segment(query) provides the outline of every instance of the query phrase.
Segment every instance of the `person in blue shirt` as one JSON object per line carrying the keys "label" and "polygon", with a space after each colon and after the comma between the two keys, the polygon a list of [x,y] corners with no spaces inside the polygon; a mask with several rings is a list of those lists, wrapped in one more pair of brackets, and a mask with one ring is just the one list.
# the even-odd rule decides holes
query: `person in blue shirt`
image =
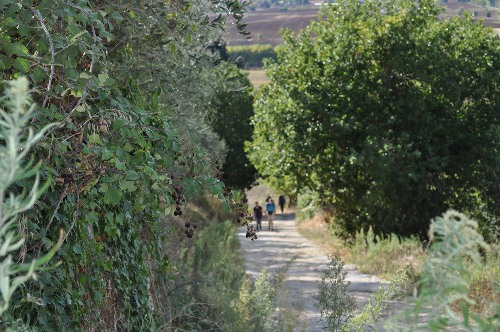
{"label": "person in blue shirt", "polygon": [[274,216],[276,209],[276,208],[275,204],[272,198],[271,197],[266,205],[266,210],[268,217],[268,228],[269,230],[273,230],[273,224]]}

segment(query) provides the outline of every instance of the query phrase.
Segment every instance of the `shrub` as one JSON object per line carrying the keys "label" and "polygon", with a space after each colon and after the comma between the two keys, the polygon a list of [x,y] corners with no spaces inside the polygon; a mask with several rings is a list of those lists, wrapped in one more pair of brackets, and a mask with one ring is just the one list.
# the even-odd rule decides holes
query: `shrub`
{"label": "shrub", "polygon": [[253,284],[249,278],[245,278],[240,291],[239,300],[234,302],[236,308],[240,315],[240,319],[237,323],[236,328],[237,331],[269,331],[271,327],[270,315],[274,312],[275,308],[274,299],[275,301],[275,289],[271,287],[270,278],[267,270],[263,270],[259,275]]}
{"label": "shrub", "polygon": [[[36,278],[35,271],[39,270],[50,260],[62,243],[62,230],[58,243],[52,245],[52,249],[44,256],[34,260],[28,264],[20,264],[13,260],[12,256],[24,243],[24,234],[19,233],[19,226],[25,224],[27,220],[20,220],[20,214],[32,208],[40,196],[45,190],[48,184],[40,186],[39,171],[40,164],[33,165],[33,160],[25,164],[24,159],[34,145],[44,134],[50,125],[36,133],[30,128],[26,130],[28,124],[32,118],[34,110],[28,90],[28,80],[23,77],[8,83],[3,104],[9,109],[7,110],[0,109],[0,249],[0,255],[3,259],[0,264],[0,317],[8,309],[13,295],[18,288],[31,278]],[[21,181],[31,181],[30,191],[19,193],[15,185]]]}
{"label": "shrub", "polygon": [[387,236],[374,234],[373,229],[369,227],[366,235],[363,230],[356,232],[354,244],[352,248],[352,259],[354,264],[358,265],[361,272],[382,275],[390,275],[402,268],[409,266],[411,270],[419,270],[423,253],[423,249],[420,240],[416,237],[402,238],[393,233]]}
{"label": "shrub", "polygon": [[304,220],[312,218],[318,211],[320,201],[317,193],[307,188],[299,193],[297,200],[297,220]]}
{"label": "shrub", "polygon": [[[480,249],[488,251],[489,247],[479,233],[477,222],[458,212],[450,210],[443,215],[433,220],[430,227],[429,234],[431,245],[428,251],[428,255],[423,263],[423,268],[417,285],[419,290],[416,298],[414,307],[405,311],[404,315],[395,317],[389,321],[387,325],[390,329],[403,330],[410,328],[417,331],[457,330],[464,328],[470,331],[494,331],[500,325],[500,306],[498,302],[493,305],[493,314],[479,315],[470,313],[469,305],[474,305],[475,301],[469,296],[471,286],[470,281],[465,277],[469,272],[469,267],[483,268],[484,264],[481,258]],[[461,315],[456,313],[451,308],[458,303],[462,309]],[[426,317],[424,322],[418,318],[423,313]],[[464,264],[466,260],[470,265]]]}
{"label": "shrub", "polygon": [[344,265],[338,254],[331,256],[326,268],[323,272],[323,276],[319,288],[319,292],[314,296],[317,301],[317,306],[320,310],[322,319],[328,327],[329,331],[342,331],[346,322],[353,317],[356,306],[354,297],[350,295],[348,289],[350,282],[346,280],[347,272],[343,270]]}

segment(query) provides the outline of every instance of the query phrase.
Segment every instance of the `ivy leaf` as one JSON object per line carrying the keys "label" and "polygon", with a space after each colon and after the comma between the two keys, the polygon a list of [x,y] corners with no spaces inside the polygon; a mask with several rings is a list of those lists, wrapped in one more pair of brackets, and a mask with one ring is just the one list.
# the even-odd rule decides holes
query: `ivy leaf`
{"label": "ivy leaf", "polygon": [[109,186],[105,194],[104,198],[105,202],[109,204],[114,205],[118,204],[120,201],[122,196],[121,192],[117,190],[114,186]]}
{"label": "ivy leaf", "polygon": [[110,150],[106,149],[104,149],[102,153],[102,159],[104,160],[108,160],[112,158],[113,154]]}
{"label": "ivy leaf", "polygon": [[119,170],[124,170],[125,168],[124,164],[121,161],[117,159],[115,159],[115,167]]}
{"label": "ivy leaf", "polygon": [[120,181],[120,189],[124,191],[132,192],[136,190],[137,188],[134,183],[133,181]]}
{"label": "ivy leaf", "polygon": [[39,67],[36,67],[33,71],[32,78],[34,82],[40,82],[44,80],[47,76],[45,72]]}
{"label": "ivy leaf", "polygon": [[100,73],[102,74],[98,74],[98,79],[100,83],[101,86],[105,85],[106,80],[110,77],[106,74],[104,73]]}
{"label": "ivy leaf", "polygon": [[225,201],[223,201],[222,204],[223,209],[225,212],[229,212],[231,208],[231,206],[229,202]]}

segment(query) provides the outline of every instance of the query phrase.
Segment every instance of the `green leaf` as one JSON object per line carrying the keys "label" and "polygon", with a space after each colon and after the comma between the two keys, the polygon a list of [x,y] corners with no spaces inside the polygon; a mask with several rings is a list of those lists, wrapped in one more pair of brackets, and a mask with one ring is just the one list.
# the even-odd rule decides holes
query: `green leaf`
{"label": "green leaf", "polygon": [[21,58],[16,58],[13,62],[13,67],[19,71],[23,73],[26,73],[30,71],[31,65],[29,61],[25,59]]}
{"label": "green leaf", "polygon": [[100,134],[92,134],[90,135],[89,136],[89,141],[91,144],[104,145],[99,135]]}
{"label": "green leaf", "polygon": [[225,201],[223,201],[222,204],[223,209],[225,212],[229,212],[231,208],[231,206],[229,202]]}
{"label": "green leaf", "polygon": [[86,79],[88,79],[92,78],[92,75],[90,75],[85,72],[81,72],[80,77]]}
{"label": "green leaf", "polygon": [[72,249],[75,254],[81,255],[82,253],[82,248],[77,244],[75,245],[74,245]]}
{"label": "green leaf", "polygon": [[140,174],[134,171],[128,171],[125,177],[125,180],[138,180],[140,178]]}
{"label": "green leaf", "polygon": [[120,189],[124,191],[132,192],[136,190],[138,188],[134,185],[136,184],[132,181],[120,181]]}
{"label": "green leaf", "polygon": [[113,157],[113,153],[109,150],[108,149],[104,149],[102,153],[102,159],[104,160],[108,160],[112,158]]}
{"label": "green leaf", "polygon": [[124,164],[118,159],[115,159],[115,167],[119,170],[124,170],[125,168]]}
{"label": "green leaf", "polygon": [[105,85],[106,80],[110,77],[106,74],[104,73],[100,73],[102,74],[98,74],[98,79],[100,83],[101,86]]}
{"label": "green leaf", "polygon": [[110,185],[105,193],[104,199],[106,203],[113,205],[115,205],[119,203],[121,199],[122,195],[121,192],[116,189],[116,187]]}
{"label": "green leaf", "polygon": [[16,42],[12,43],[8,43],[4,44],[4,48],[6,52],[9,56],[16,55],[20,56],[29,54],[29,51],[26,46],[19,42]]}
{"label": "green leaf", "polygon": [[87,222],[93,224],[98,224],[99,220],[99,217],[97,212],[93,211],[86,213],[84,218],[85,222]]}

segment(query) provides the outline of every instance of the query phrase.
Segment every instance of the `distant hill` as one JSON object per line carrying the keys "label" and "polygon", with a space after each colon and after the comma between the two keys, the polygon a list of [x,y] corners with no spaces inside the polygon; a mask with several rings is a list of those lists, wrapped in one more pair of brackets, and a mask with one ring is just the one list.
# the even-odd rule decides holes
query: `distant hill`
{"label": "distant hill", "polygon": [[[296,33],[302,29],[309,25],[310,21],[317,19],[320,6],[310,3],[311,4],[300,6],[289,6],[289,7],[277,5],[267,9],[263,9],[259,8],[253,11],[247,13],[244,19],[244,23],[248,24],[247,29],[251,32],[252,40],[246,40],[238,34],[235,27],[229,21],[227,25],[227,40],[229,45],[268,44],[275,46],[282,43],[282,39],[279,33],[280,28],[290,28]],[[477,17],[484,20],[485,25],[500,29],[500,22],[496,11],[491,7],[486,7],[473,3],[454,0],[448,0],[446,6],[446,11],[440,16],[449,17],[459,15],[465,10],[471,11]]]}

